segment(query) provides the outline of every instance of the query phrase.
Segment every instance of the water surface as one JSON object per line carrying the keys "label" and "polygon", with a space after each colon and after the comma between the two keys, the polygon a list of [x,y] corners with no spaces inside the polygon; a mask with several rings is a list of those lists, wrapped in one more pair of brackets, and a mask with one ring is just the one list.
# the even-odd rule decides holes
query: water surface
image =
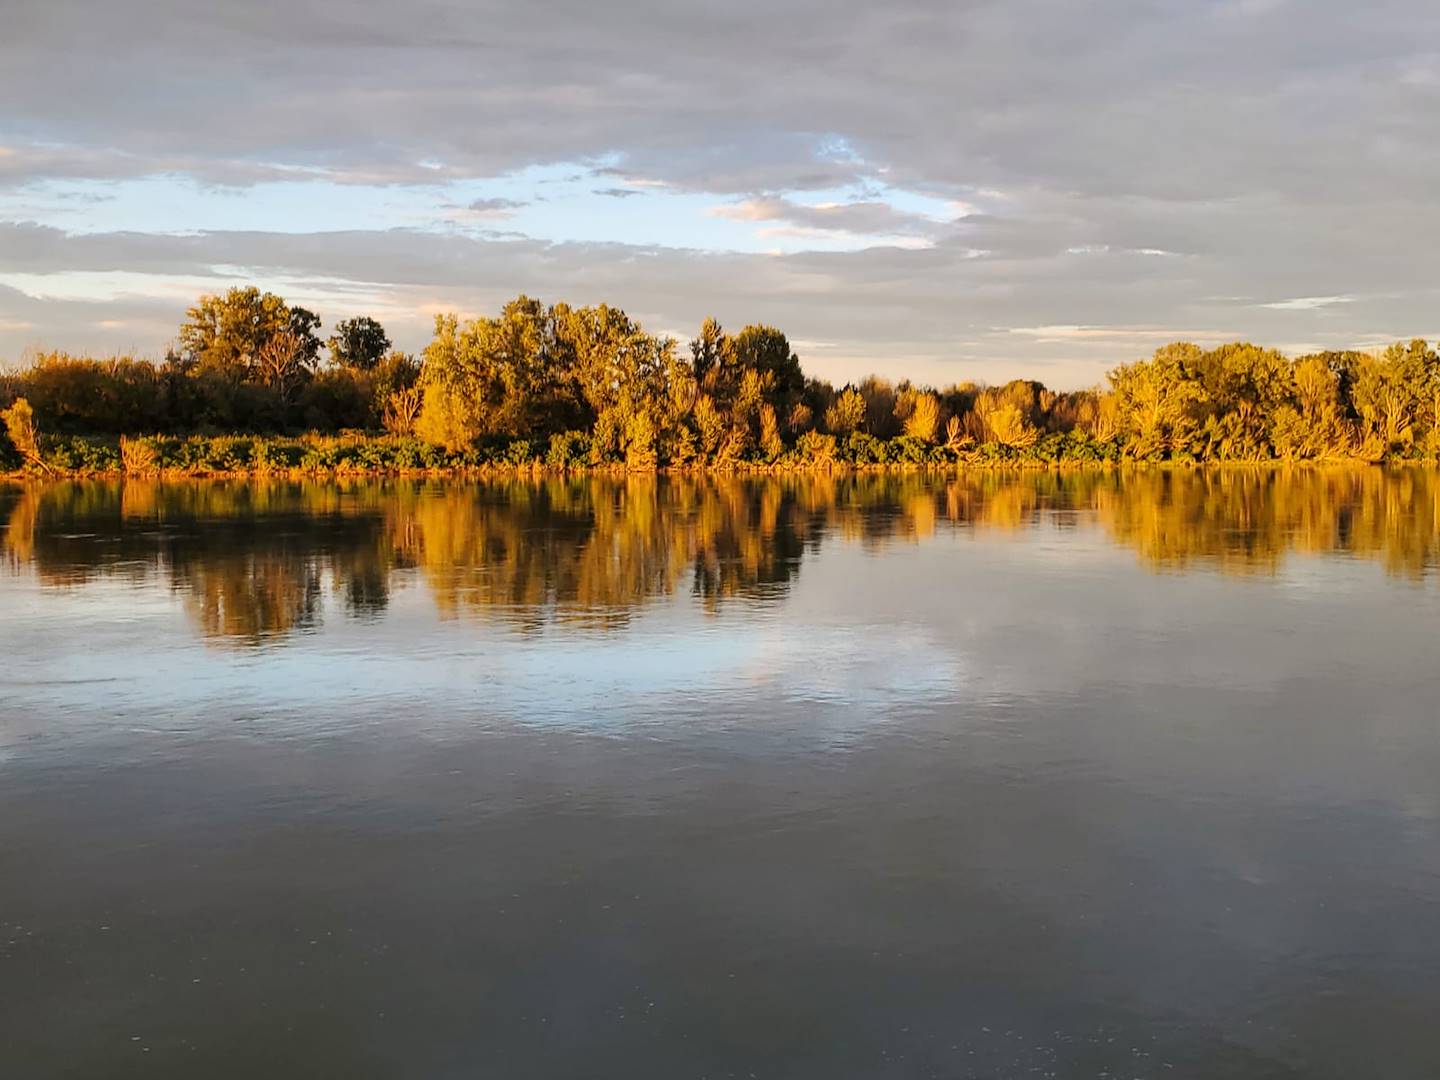
{"label": "water surface", "polygon": [[0,1066],[15,1077],[1361,1077],[1440,1076],[1440,473],[1421,471],[1270,469],[922,477],[326,482],[106,482],[0,487]]}

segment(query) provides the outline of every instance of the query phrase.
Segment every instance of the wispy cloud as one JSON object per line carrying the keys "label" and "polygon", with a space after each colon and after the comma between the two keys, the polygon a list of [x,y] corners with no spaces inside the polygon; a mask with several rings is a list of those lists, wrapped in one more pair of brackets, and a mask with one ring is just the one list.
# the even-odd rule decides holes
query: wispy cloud
{"label": "wispy cloud", "polygon": [[1047,342],[1078,341],[1123,341],[1165,342],[1179,340],[1202,342],[1214,342],[1234,340],[1241,336],[1231,331],[1210,329],[1182,329],[1160,326],[1051,325],[1047,326],[1004,328],[1004,332]]}
{"label": "wispy cloud", "polygon": [[508,216],[516,210],[528,205],[527,201],[498,197],[476,199],[468,204],[467,209],[477,214],[499,216]]}
{"label": "wispy cloud", "polygon": [[910,248],[929,247],[946,229],[950,220],[904,210],[881,198],[841,201],[803,202],[783,196],[759,196],[711,207],[709,214],[723,219],[765,225],[758,232],[760,236],[779,237],[844,238],[857,243],[881,243]]}
{"label": "wispy cloud", "polygon": [[1259,307],[1280,311],[1311,311],[1336,305],[1354,303],[1355,297],[1342,295],[1314,296],[1300,297],[1259,304]]}

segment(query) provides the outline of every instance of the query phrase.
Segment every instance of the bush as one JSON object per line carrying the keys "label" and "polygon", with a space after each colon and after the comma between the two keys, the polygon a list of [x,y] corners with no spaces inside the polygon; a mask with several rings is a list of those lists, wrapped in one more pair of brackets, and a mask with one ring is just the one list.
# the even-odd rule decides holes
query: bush
{"label": "bush", "polygon": [[15,448],[3,426],[0,424],[0,471],[18,471],[24,463],[19,453]]}
{"label": "bush", "polygon": [[146,474],[157,470],[159,466],[160,450],[157,438],[143,438],[131,439],[122,435],[119,442],[119,451],[123,468],[127,474]]}
{"label": "bush", "polygon": [[583,466],[588,460],[591,452],[591,439],[587,433],[576,431],[568,431],[551,435],[545,457],[545,463],[552,468],[566,469]]}
{"label": "bush", "polygon": [[16,399],[0,416],[0,429],[11,452],[22,462],[34,462],[40,458],[40,439],[32,408],[26,399],[22,397]]}
{"label": "bush", "polygon": [[24,395],[30,400],[42,429],[62,434],[129,433],[160,430],[166,421],[167,405],[164,381],[158,368],[149,362],[120,357],[99,361],[72,357],[62,352],[42,355],[35,365],[19,376]]}
{"label": "bush", "polygon": [[375,426],[378,419],[374,414],[374,392],[371,378],[367,373],[351,368],[326,369],[316,374],[300,392],[298,404],[305,428],[315,431],[335,431],[350,428],[369,428]]}
{"label": "bush", "polygon": [[884,464],[888,457],[888,448],[886,443],[876,437],[863,432],[856,431],[851,433],[845,441],[842,453],[846,460],[857,465]]}
{"label": "bush", "polygon": [[539,459],[535,445],[525,439],[515,439],[502,449],[495,459],[498,463],[517,467],[527,465]]}
{"label": "bush", "polygon": [[889,449],[889,459],[900,463],[921,464],[934,460],[934,448],[927,440],[911,435],[902,435],[891,441]]}
{"label": "bush", "polygon": [[86,439],[80,436],[57,436],[42,439],[43,457],[46,463],[58,469],[70,472],[95,472],[118,471],[121,465],[120,453],[117,445]]}
{"label": "bush", "polygon": [[987,442],[976,448],[973,460],[981,464],[998,464],[1016,461],[1020,455],[1015,448],[996,442]]}
{"label": "bush", "polygon": [[796,461],[803,465],[831,465],[837,460],[836,438],[832,435],[812,431],[802,433],[795,444],[794,454]]}

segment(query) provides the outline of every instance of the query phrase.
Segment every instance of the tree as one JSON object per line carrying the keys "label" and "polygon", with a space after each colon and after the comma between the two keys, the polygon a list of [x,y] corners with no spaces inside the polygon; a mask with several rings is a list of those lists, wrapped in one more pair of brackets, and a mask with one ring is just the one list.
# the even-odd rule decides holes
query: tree
{"label": "tree", "polygon": [[302,338],[294,332],[287,330],[270,337],[262,346],[254,365],[254,370],[260,381],[274,390],[282,402],[289,402],[305,373],[305,347]]}
{"label": "tree", "polygon": [[423,397],[419,387],[409,386],[391,392],[386,398],[382,407],[381,423],[386,431],[396,435],[411,435],[415,430],[423,403]]}
{"label": "tree", "polygon": [[9,408],[0,413],[0,419],[3,423],[11,444],[26,463],[35,466],[43,465],[40,447],[39,433],[34,420],[33,411],[26,398],[18,397]]}
{"label": "tree", "polygon": [[321,345],[317,332],[321,325],[321,320],[317,315],[305,308],[297,306],[290,308],[288,331],[295,339],[294,343],[300,361],[304,367],[311,370],[315,367]]}
{"label": "tree", "polygon": [[730,340],[716,320],[707,317],[702,324],[699,335],[690,342],[693,372],[697,381],[708,391],[713,391],[716,376],[733,366],[733,352]]}
{"label": "tree", "polygon": [[391,342],[381,324],[368,316],[338,321],[334,333],[327,341],[333,363],[341,366],[366,371],[374,370],[391,347]]}
{"label": "tree", "polygon": [[1195,344],[1179,343],[1159,348],[1151,360],[1118,367],[1110,375],[1116,406],[1117,424],[1127,439],[1126,454],[1143,460],[1189,453],[1191,441],[1198,429],[1198,412],[1209,398],[1197,374],[1204,354]]}
{"label": "tree", "polygon": [[224,295],[205,295],[189,309],[179,331],[179,343],[189,365],[201,372],[217,372],[238,380],[255,376],[261,351],[277,335],[288,333],[294,336],[294,347],[303,366],[312,366],[320,345],[315,333],[319,318],[304,308],[291,308],[277,295],[250,286],[232,288]]}
{"label": "tree", "polygon": [[938,399],[933,393],[924,392],[914,395],[908,416],[904,420],[904,435],[930,443],[934,443],[940,420],[940,404]]}
{"label": "tree", "polygon": [[1022,448],[1033,445],[1038,437],[1038,430],[1027,421],[1021,409],[1014,404],[1002,404],[985,413],[984,419],[989,436],[989,440],[1002,446]]}
{"label": "tree", "polygon": [[772,377],[769,381],[769,403],[780,408],[793,402],[804,389],[804,378],[798,357],[791,349],[786,335],[776,328],[761,324],[747,326],[730,342],[734,366],[743,369],[751,369]]}
{"label": "tree", "polygon": [[784,451],[784,445],[780,435],[779,426],[774,407],[767,403],[760,408],[760,432],[758,444],[767,461],[772,462],[778,459]]}
{"label": "tree", "polygon": [[866,400],[855,387],[846,387],[825,412],[825,424],[828,431],[836,435],[847,435],[860,430],[864,423],[866,415]]}

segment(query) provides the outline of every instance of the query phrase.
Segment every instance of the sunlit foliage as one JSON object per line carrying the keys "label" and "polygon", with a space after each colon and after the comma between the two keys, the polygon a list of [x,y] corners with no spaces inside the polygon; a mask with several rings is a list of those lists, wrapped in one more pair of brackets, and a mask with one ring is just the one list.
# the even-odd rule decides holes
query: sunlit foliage
{"label": "sunlit foliage", "polygon": [[[649,332],[623,310],[607,305],[574,307],[518,296],[495,315],[471,319],[442,314],[420,359],[392,350],[383,326],[364,316],[338,322],[321,359],[317,315],[252,286],[202,298],[189,311],[163,364],[124,356],[98,360],[45,352],[25,370],[0,379],[0,407],[23,395],[31,405],[39,455],[29,461],[68,471],[174,469],[175,455],[135,440],[181,438],[195,457],[247,459],[238,469],[274,472],[290,454],[274,437],[339,434],[343,451],[299,454],[305,462],[364,459],[375,469],[442,468],[810,469],[1137,462],[1386,461],[1440,458],[1440,358],[1425,340],[1397,344],[1377,353],[1322,353],[1294,358],[1244,342],[1211,349],[1180,342],[1110,371],[1108,387],[1057,393],[1032,380],[932,388],[871,377],[839,387],[805,375],[787,337],[773,326],[750,325],[733,334],[709,318],[687,346]],[[5,469],[22,458],[8,440],[0,444]],[[221,440],[203,453],[193,448],[198,437]],[[364,452],[353,449],[357,431],[372,439]]]}

